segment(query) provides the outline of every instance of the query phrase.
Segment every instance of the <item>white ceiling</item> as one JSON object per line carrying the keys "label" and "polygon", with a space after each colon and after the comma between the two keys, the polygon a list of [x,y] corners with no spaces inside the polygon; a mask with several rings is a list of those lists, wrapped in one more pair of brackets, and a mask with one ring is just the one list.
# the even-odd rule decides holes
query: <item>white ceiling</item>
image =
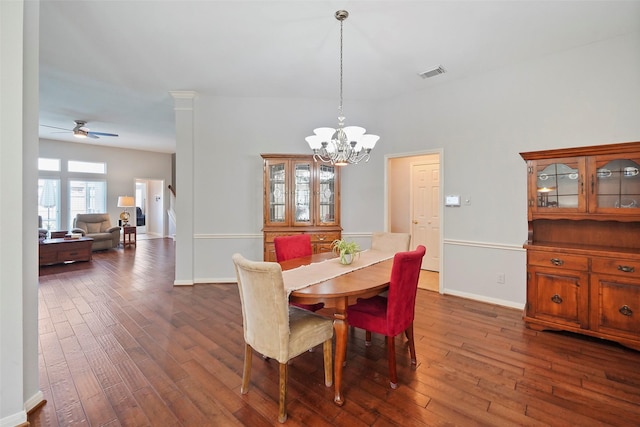
{"label": "white ceiling", "polygon": [[[72,129],[76,119],[86,120],[91,131],[118,133],[119,137],[79,140],[67,132],[40,126],[40,138],[72,141],[165,152],[175,152],[174,111],[170,90],[191,90],[210,96],[249,97],[291,97],[334,98],[338,104],[340,23],[334,17],[335,10],[346,9],[351,15],[344,23],[344,99],[379,100],[423,90],[438,85],[631,32],[640,32],[640,1],[404,1],[212,1],[160,0],[152,1],[42,0],[40,8],[40,124]],[[422,79],[417,74],[440,64],[448,73],[429,79]]]}

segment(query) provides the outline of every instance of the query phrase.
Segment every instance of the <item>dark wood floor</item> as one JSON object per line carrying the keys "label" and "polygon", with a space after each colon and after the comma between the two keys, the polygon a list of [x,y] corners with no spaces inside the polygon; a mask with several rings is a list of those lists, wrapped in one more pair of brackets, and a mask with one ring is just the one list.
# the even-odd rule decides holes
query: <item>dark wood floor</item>
{"label": "dark wood floor", "polygon": [[[174,246],[169,239],[139,241],[137,248],[94,253],[93,262],[41,268],[39,321],[40,355],[40,384],[48,403],[28,419],[34,426],[258,426],[277,425],[278,364],[255,357],[249,394],[240,396],[243,343],[240,303],[236,285],[210,284],[173,288]],[[288,426],[317,426],[526,425],[581,426],[604,425],[628,426],[640,424],[640,353],[609,342],[562,333],[530,331],[523,326],[520,311],[419,290],[415,327],[418,367],[411,370],[405,339],[397,337],[399,388],[394,391],[388,386],[384,339],[375,335],[372,347],[364,348],[362,330],[351,330],[344,378],[345,406],[333,405],[333,390],[323,387],[322,350],[303,354],[290,364]]]}

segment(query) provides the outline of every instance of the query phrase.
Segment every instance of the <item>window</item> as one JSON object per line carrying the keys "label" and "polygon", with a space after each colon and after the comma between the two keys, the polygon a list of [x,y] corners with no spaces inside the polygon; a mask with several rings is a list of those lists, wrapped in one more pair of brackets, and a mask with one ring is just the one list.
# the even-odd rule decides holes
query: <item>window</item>
{"label": "window", "polygon": [[59,224],[60,190],[60,179],[38,179],[38,214],[42,219],[42,228],[55,231],[60,229]]}
{"label": "window", "polygon": [[107,213],[107,189],[106,172],[107,166],[106,162],[95,162],[39,157],[38,162],[39,175],[38,186],[38,214],[42,219],[42,227],[52,231],[69,230],[73,227],[73,221],[78,213]]}
{"label": "window", "polygon": [[106,174],[106,163],[100,162],[93,162],[77,161],[70,160],[68,163],[68,172],[74,173],[87,173],[102,174]]}
{"label": "window", "polygon": [[40,158],[38,160],[38,169],[41,171],[51,171],[60,172],[60,170],[61,164],[60,159]]}
{"label": "window", "polygon": [[69,180],[70,219],[70,228],[73,224],[73,221],[78,213],[102,213],[107,212],[106,205],[106,181]]}

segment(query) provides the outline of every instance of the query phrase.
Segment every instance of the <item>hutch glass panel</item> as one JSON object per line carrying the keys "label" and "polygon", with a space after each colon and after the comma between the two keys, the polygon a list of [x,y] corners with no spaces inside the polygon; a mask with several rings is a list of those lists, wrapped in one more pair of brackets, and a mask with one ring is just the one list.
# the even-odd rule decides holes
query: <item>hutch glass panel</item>
{"label": "hutch glass panel", "polygon": [[335,216],[335,166],[324,165],[320,165],[319,170],[319,219],[320,223],[333,223],[336,221]]}
{"label": "hutch glass panel", "polygon": [[308,163],[296,163],[294,169],[294,185],[295,221],[297,223],[310,223],[311,219],[310,213],[311,211],[311,165]]}
{"label": "hutch glass panel", "polygon": [[544,169],[537,171],[537,206],[540,208],[573,208],[578,207],[579,175],[578,169],[562,163],[554,163],[546,166]]}
{"label": "hutch glass panel", "polygon": [[597,197],[597,204],[599,208],[636,208],[640,207],[640,165],[633,161],[628,159],[618,159],[612,161],[597,169],[596,173]]}
{"label": "hutch glass panel", "polygon": [[286,212],[285,206],[286,202],[286,190],[285,183],[286,175],[285,168],[286,164],[284,163],[269,164],[269,218],[271,223],[283,223],[287,220],[285,216]]}

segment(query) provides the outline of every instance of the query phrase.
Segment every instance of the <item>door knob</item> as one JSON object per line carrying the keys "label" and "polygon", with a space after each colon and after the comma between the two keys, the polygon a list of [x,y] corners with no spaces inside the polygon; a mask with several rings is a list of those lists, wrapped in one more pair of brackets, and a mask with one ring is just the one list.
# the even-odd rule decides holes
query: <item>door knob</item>
{"label": "door knob", "polygon": [[418,224],[418,221],[415,221],[414,219],[413,224]]}

